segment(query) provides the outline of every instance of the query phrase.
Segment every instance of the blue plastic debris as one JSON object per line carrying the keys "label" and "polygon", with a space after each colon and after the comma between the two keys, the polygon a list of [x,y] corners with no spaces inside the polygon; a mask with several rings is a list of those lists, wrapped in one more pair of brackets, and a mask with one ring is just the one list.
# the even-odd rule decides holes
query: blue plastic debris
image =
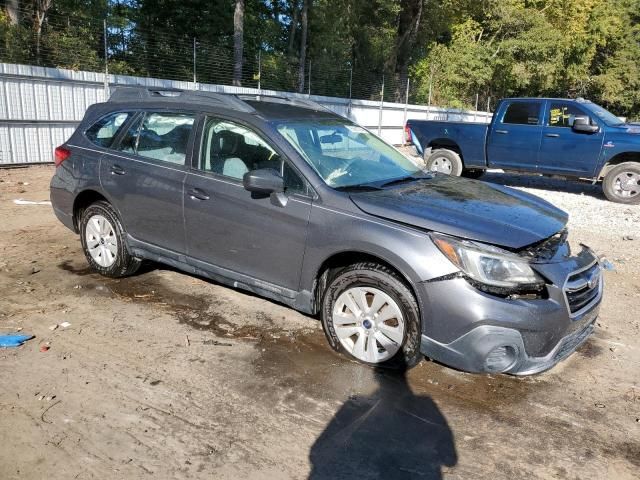
{"label": "blue plastic debris", "polygon": [[17,347],[21,345],[25,342],[35,337],[34,335],[16,334],[9,334],[7,335],[0,335],[0,347],[7,347],[5,348]]}

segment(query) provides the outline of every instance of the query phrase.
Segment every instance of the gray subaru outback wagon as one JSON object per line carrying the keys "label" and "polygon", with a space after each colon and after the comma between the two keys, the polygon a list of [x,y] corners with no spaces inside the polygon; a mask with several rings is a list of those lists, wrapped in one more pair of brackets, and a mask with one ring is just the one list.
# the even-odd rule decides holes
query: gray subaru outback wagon
{"label": "gray subaru outback wagon", "polygon": [[146,258],[281,302],[308,314],[319,315],[330,346],[362,363],[413,366],[424,356],[465,371],[530,374],[546,370],[572,353],[592,332],[602,296],[603,282],[598,257],[586,246],[573,255],[566,240],[566,214],[540,198],[502,186],[427,172],[367,130],[309,101],[267,96],[245,96],[200,92],[163,91],[129,87],[117,89],[108,102],[91,106],[76,132],[56,152],[56,172],[51,182],[51,200],[58,219],[79,235],[88,262],[97,272],[113,278],[133,274]]}

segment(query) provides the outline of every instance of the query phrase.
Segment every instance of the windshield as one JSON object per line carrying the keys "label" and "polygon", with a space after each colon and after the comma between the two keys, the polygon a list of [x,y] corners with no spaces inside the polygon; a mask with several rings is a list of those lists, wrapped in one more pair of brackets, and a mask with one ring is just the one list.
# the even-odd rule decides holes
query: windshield
{"label": "windshield", "polygon": [[325,181],[332,188],[342,188],[381,182],[385,182],[419,173],[420,169],[402,154],[363,128],[342,119],[330,119],[328,120],[306,120],[277,123],[276,126],[280,134],[294,147]]}
{"label": "windshield", "polygon": [[583,105],[593,113],[608,126],[617,126],[622,125],[625,123],[618,117],[613,114],[607,110],[593,103],[587,103]]}

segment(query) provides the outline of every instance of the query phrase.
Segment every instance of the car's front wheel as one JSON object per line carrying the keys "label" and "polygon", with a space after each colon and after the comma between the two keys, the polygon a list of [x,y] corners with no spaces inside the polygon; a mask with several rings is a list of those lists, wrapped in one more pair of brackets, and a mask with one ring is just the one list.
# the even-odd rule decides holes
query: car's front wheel
{"label": "car's front wheel", "polygon": [[140,259],[134,257],[129,253],[125,239],[125,234],[117,214],[111,205],[104,201],[99,201],[92,204],[82,212],[80,220],[80,233],[82,246],[87,260],[91,267],[102,275],[116,278],[131,275],[137,271],[141,263]]}
{"label": "car's front wheel", "polygon": [[366,364],[397,368],[409,368],[415,365],[421,360],[420,343],[421,335],[419,309],[414,295],[402,279],[390,269],[379,264],[366,262],[349,266],[342,270],[331,280],[324,296],[322,308],[322,318],[324,330],[330,345],[337,351]]}

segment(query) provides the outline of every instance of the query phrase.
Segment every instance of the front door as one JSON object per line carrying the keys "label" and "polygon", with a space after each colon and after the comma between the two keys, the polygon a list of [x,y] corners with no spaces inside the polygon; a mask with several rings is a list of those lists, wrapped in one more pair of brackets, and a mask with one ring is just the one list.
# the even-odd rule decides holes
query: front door
{"label": "front door", "polygon": [[535,171],[542,132],[542,108],[543,102],[539,100],[514,100],[504,106],[501,112],[496,112],[497,117],[492,124],[492,128],[488,135],[487,148],[488,166],[507,169],[514,169],[522,171]]}
{"label": "front door", "polygon": [[[188,255],[196,266],[230,277],[245,275],[264,282],[297,291],[306,243],[307,227],[312,200],[307,182],[283,156],[252,129],[239,123],[218,118],[208,118],[204,123],[200,144],[200,153],[186,179],[184,191],[184,212]],[[286,191],[280,197],[255,195],[243,188],[242,179],[245,173],[256,168],[273,168],[284,177]]]}
{"label": "front door", "polygon": [[590,118],[591,123],[595,122],[588,114],[573,103],[551,100],[547,102],[545,127],[544,125],[538,164],[538,168],[541,173],[548,173],[567,174],[590,177],[595,175],[595,170],[602,147],[605,132],[588,133],[576,132],[572,130],[573,121],[576,116],[584,116]]}
{"label": "front door", "polygon": [[184,254],[185,248],[182,199],[183,195],[183,185],[186,174],[186,161],[189,157],[194,118],[192,114],[161,112],[144,112],[132,123],[115,149],[104,155],[101,161],[101,184],[119,212],[126,231],[135,239],[156,247]]}

